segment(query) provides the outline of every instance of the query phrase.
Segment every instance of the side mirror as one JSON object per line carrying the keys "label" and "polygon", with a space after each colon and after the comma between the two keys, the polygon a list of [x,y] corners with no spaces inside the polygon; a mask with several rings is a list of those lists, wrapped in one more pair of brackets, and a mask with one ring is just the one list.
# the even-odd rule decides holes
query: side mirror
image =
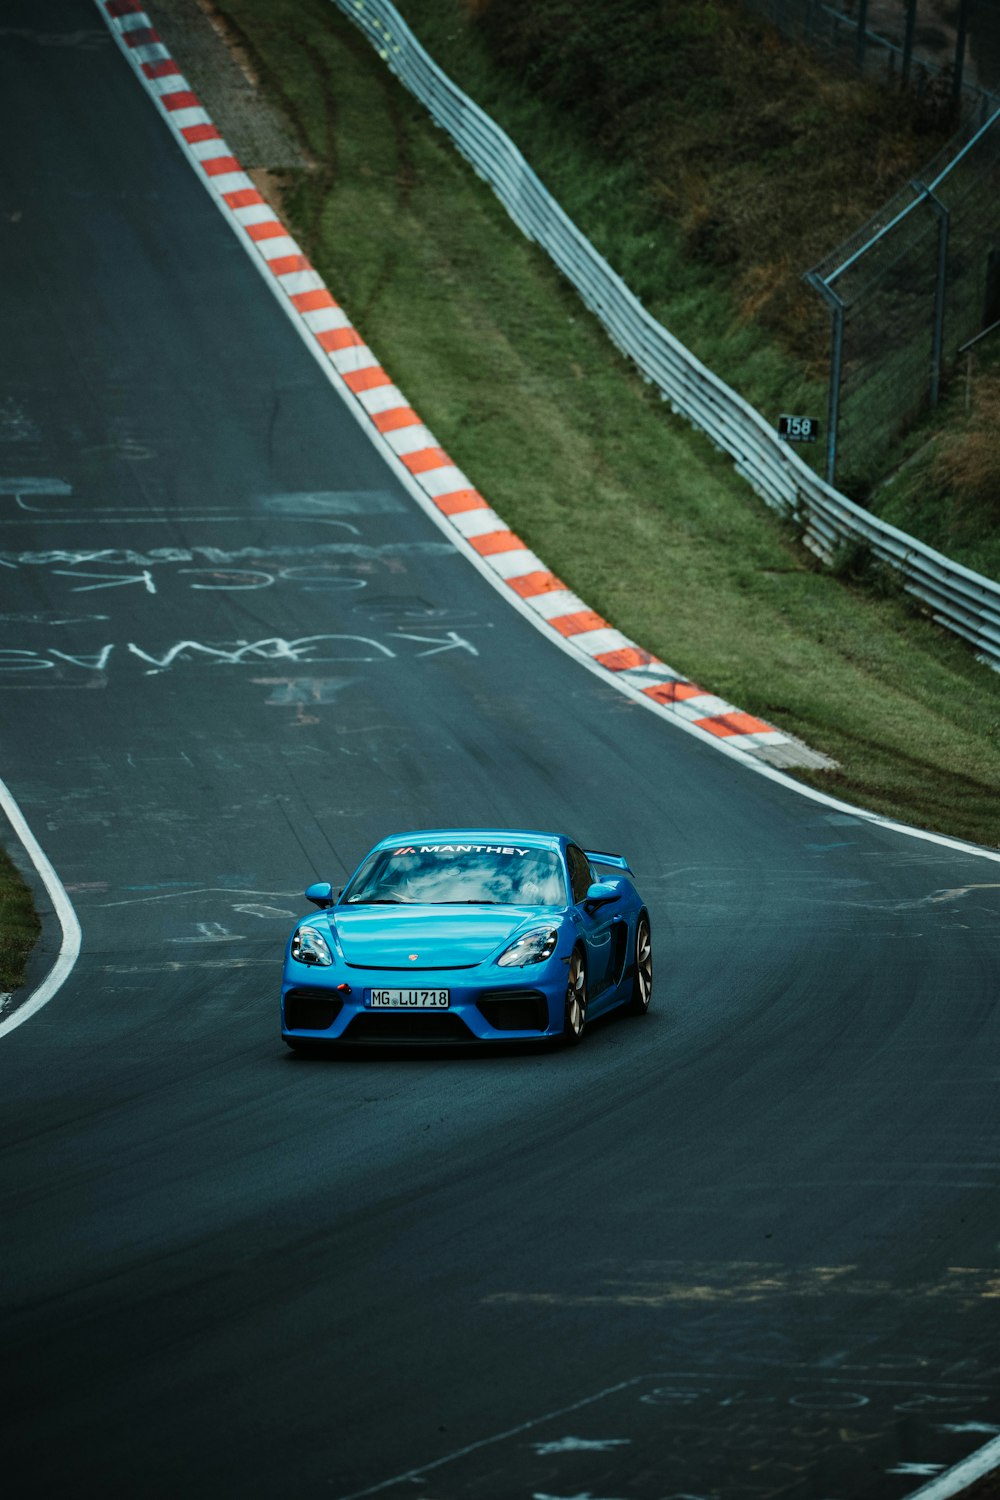
{"label": "side mirror", "polygon": [[600,908],[619,901],[623,897],[619,882],[597,882],[590,885],[582,904],[589,914],[593,914]]}
{"label": "side mirror", "polygon": [[334,899],[332,885],[328,882],[318,882],[309,886],[304,893],[306,899],[319,908],[327,908],[333,905]]}

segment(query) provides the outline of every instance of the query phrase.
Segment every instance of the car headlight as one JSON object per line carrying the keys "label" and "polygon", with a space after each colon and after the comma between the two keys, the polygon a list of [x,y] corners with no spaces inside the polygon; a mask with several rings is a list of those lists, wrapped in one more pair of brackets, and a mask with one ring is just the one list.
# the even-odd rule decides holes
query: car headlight
{"label": "car headlight", "polygon": [[296,930],[291,941],[291,954],[294,959],[305,964],[329,966],[334,962],[330,948],[322,934],[314,926],[304,925]]}
{"label": "car headlight", "polygon": [[537,929],[523,935],[514,941],[497,960],[499,966],[520,967],[544,961],[551,956],[557,943],[558,933],[555,929]]}

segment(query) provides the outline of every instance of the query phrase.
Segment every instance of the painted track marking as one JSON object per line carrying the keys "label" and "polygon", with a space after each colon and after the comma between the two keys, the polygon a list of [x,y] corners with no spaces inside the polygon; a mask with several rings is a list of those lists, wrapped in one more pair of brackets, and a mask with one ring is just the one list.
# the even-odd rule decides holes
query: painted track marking
{"label": "painted track marking", "polygon": [[[829,767],[833,762],[772,725],[705,690],[632,641],[571,594],[493,509],[432,435],[333,296],[301,248],[244,171],[156,31],[140,0],[96,0],[122,50],[219,208],[333,384],[411,494],[501,593],[576,659],[688,731],[772,766]],[[566,607],[556,614],[552,592],[563,592]]]}
{"label": "painted track marking", "polygon": [[[305,315],[319,311],[341,310],[308,259],[298,252],[295,266],[278,266],[260,256],[236,214],[244,206],[271,216],[256,222],[280,222],[244,173],[237,173],[238,181],[202,172],[202,181],[219,210],[243,244],[252,263],[328,381],[416,503],[503,597],[571,659],[630,698],[755,772],[813,802],[896,833],[999,863],[1000,852],[911,826],[847,802],[791,778],[761,756],[748,754],[748,734],[703,729],[689,701],[703,692],[637,646],[636,657],[618,658],[616,669],[575,648],[572,637],[551,629],[530,600],[566,586],[524,545],[486,557],[447,521],[450,515],[489,505],[471,484],[449,489],[450,475],[442,488],[430,470],[422,487],[382,436],[376,418],[420,421],[369,348],[360,342],[332,352],[322,346]],[[160,104],[156,78],[183,76],[160,39],[139,46],[135,39],[143,26],[156,35],[138,0],[94,0],[123,53],[151,97]],[[160,111],[192,167],[201,173],[201,163],[182,129],[193,123],[207,133],[201,138],[221,141],[222,137],[199,102],[196,119],[188,123],[176,109]],[[134,41],[125,42],[117,18],[123,18]],[[667,712],[674,704],[690,704],[686,713]]]}
{"label": "painted track marking", "polygon": [[[190,164],[198,170],[217,207],[239,237],[262,278],[333,387],[417,504],[508,602],[577,663],[618,690],[756,772],[810,800],[903,835],[1000,863],[1000,853],[904,824],[853,805],[791,779],[767,761],[767,752],[799,743],[729,705],[698,710],[702,691],[644,650],[601,623],[616,644],[587,653],[573,639],[588,632],[552,628],[544,597],[566,586],[497,519],[498,531],[477,533],[471,540],[449,518],[490,507],[460,471],[452,465],[423,466],[430,448],[440,460],[448,457],[431,441],[402,457],[387,440],[388,433],[423,423],[345,317],[322,280],[235,159],[136,0],[94,0],[120,48],[160,110]],[[40,1010],[67,980],[81,949],[80,925],[68,896],[5,784],[0,781],[0,802],[50,894],[64,932],[59,955],[49,975],[0,1027],[1,1038]],[[65,493],[62,488],[39,490],[36,479],[20,481],[2,493]],[[501,549],[500,534],[511,544]]]}
{"label": "painted track marking", "polygon": [[82,935],[77,915],[61,881],[30,828],[7,785],[0,779],[0,804],[46,889],[61,926],[62,938],[59,953],[54,965],[44,980],[11,1016],[0,1022],[0,1037],[9,1034],[43,1007],[59,990],[72,971],[80,952]]}

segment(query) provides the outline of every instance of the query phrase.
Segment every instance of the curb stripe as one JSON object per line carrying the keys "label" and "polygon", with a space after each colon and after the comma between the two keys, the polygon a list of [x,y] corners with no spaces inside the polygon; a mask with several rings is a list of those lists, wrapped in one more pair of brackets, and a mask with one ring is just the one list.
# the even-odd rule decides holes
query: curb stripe
{"label": "curb stripe", "polygon": [[476,537],[471,539],[471,544],[481,556],[486,556],[518,550],[527,550],[525,543],[513,533],[508,530],[503,530]]}
{"label": "curb stripe", "polygon": [[137,0],[96,0],[159,110],[178,135],[194,165],[248,247],[273,277],[321,360],[357,401],[370,430],[388,448],[451,528],[456,546],[469,548],[538,621],[588,664],[694,732],[715,744],[738,749],[772,765],[826,767],[833,763],[769,724],[706,692],[625,636],[583,602],[512,532],[440,446],[335,300],[306,255],[243,170]]}
{"label": "curb stripe", "polygon": [[377,386],[390,384],[390,378],[379,365],[369,369],[352,373],[348,372],[343,375],[344,381],[353,392],[365,391]]}
{"label": "curb stripe", "polygon": [[[240,165],[237,159],[231,155],[215,157],[210,161],[203,163],[204,170],[210,175],[219,175],[224,173],[241,171]],[[185,97],[181,95],[172,95],[165,98],[164,102],[167,108],[170,108],[170,100]]]}
{"label": "curb stripe", "polygon": [[654,701],[663,705],[675,704],[688,698],[702,695],[703,690],[695,684],[688,681],[674,680],[660,683],[642,690]]}
{"label": "curb stripe", "polygon": [[[338,305],[330,293],[324,288],[318,290],[299,293],[292,296],[291,300],[298,310],[303,313],[321,309],[325,307],[334,307]],[[235,194],[231,197],[243,199],[248,199],[250,195],[244,194]],[[254,194],[254,201],[262,201],[259,194]],[[230,206],[238,207],[243,205],[238,204]]]}
{"label": "curb stripe", "polygon": [[437,496],[433,502],[444,515],[449,516],[476,509],[489,509],[488,503],[478,492],[472,489],[455,491]]}
{"label": "curb stripe", "polygon": [[275,276],[283,276],[290,273],[302,271],[311,272],[313,268],[307,258],[300,253],[286,256],[271,262],[270,269]]}
{"label": "curb stripe", "polygon": [[546,590],[526,597],[525,601],[532,610],[551,624],[556,617],[565,617],[584,608],[583,602],[568,588]]}
{"label": "curb stripe", "polygon": [[396,407],[384,412],[371,414],[375,426],[380,432],[385,433],[420,423],[420,419],[416,412],[410,407]]}
{"label": "curb stripe", "polygon": [[353,347],[362,348],[366,347],[360,335],[352,328],[348,326],[343,326],[338,328],[325,330],[317,334],[317,339],[321,346],[328,352],[335,352]]}
{"label": "curb stripe", "polygon": [[592,630],[607,628],[607,622],[594,612],[589,610],[584,610],[575,613],[559,615],[549,620],[549,624],[563,636],[570,636]]}
{"label": "curb stripe", "polygon": [[529,573],[517,578],[507,579],[508,584],[520,597],[527,599],[548,592],[565,592],[565,584],[552,573],[547,571]]}
{"label": "curb stripe", "polygon": [[588,655],[591,659],[596,659],[598,655],[614,650],[621,649],[629,644],[626,637],[620,632],[612,627],[595,627],[576,633],[573,637],[573,644]]}
{"label": "curb stripe", "polygon": [[[287,237],[283,226],[275,220],[271,219],[248,224],[245,221],[243,225],[251,239],[258,242],[266,238]],[[258,205],[263,212],[268,212],[266,205]]]}
{"label": "curb stripe", "polygon": [[403,462],[411,473],[418,474],[433,470],[440,469],[451,462],[446,455],[439,447],[429,447],[414,453],[403,455]]}
{"label": "curb stripe", "polygon": [[[265,201],[262,196],[256,189],[250,188],[227,193],[224,196],[224,200],[229,208],[234,210],[253,205],[259,205],[266,206]],[[188,127],[196,130],[203,127]],[[187,130],[182,132],[187,138]]]}
{"label": "curb stripe", "polygon": [[[171,112],[187,108],[201,108],[200,102],[195,94],[187,89],[180,89],[165,93],[161,91],[160,96],[164,108]],[[179,78],[180,83],[184,81]]]}
{"label": "curb stripe", "polygon": [[629,646],[597,655],[595,659],[609,670],[617,672],[649,664],[656,659],[651,654],[643,649],[632,646]]}
{"label": "curb stripe", "polygon": [[212,139],[221,140],[218,130],[212,125],[192,125],[184,128],[182,132],[185,138],[189,143],[193,144]]}
{"label": "curb stripe", "polygon": [[772,727],[744,712],[733,712],[715,717],[695,720],[699,726],[720,737],[726,737],[736,734],[756,734],[769,732]]}
{"label": "curb stripe", "polygon": [[131,29],[126,31],[123,23],[122,29],[124,39],[127,45],[132,48],[155,44],[162,44],[160,38],[154,29],[150,26]]}

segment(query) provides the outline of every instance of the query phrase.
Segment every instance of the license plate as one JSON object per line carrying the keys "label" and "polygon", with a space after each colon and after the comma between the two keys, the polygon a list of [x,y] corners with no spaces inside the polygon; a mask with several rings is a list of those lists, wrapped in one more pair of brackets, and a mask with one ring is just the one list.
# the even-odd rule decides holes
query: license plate
{"label": "license plate", "polygon": [[449,1007],[451,992],[447,989],[372,989],[370,1003],[371,1008],[406,1009],[445,1009]]}

